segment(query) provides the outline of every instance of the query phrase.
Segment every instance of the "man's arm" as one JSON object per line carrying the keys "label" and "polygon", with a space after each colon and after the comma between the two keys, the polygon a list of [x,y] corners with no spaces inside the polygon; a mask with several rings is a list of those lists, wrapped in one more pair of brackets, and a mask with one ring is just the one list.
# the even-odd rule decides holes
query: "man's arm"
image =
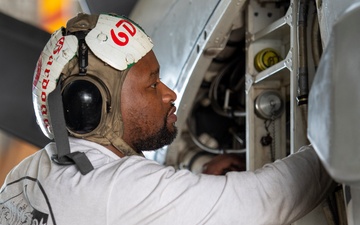
{"label": "man's arm", "polygon": [[[314,149],[310,146],[304,146],[296,153],[270,164],[265,165],[264,167],[253,172],[237,173],[228,173],[229,180],[234,189],[238,189],[237,195],[238,199],[247,205],[243,209],[249,224],[288,224],[299,219],[315,208],[327,195],[331,187],[335,184],[323,167]],[[230,180],[241,180],[242,184]],[[245,185],[245,188],[239,188],[238,185]]]}
{"label": "man's arm", "polygon": [[331,179],[323,168],[314,150],[308,146],[303,148],[298,152],[286,158],[267,165],[257,171],[235,172],[229,172],[224,176],[218,176],[202,174],[197,175],[185,170],[176,171],[171,167],[165,167],[152,161],[137,157],[127,158],[119,168],[118,174],[113,176],[120,179],[114,182],[114,186],[109,205],[113,209],[120,209],[128,213],[111,213],[113,221],[125,221],[129,224],[242,224],[288,224],[300,218],[310,211],[325,198],[332,183]]}

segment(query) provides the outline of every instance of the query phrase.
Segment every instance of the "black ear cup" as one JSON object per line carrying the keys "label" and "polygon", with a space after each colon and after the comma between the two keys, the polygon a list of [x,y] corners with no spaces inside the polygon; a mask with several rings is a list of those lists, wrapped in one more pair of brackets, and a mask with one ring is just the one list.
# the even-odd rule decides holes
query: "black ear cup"
{"label": "black ear cup", "polygon": [[96,85],[89,81],[85,80],[76,80],[69,83],[63,88],[62,95],[65,119],[68,129],[73,132],[79,134],[86,134],[91,132],[98,127],[101,120],[102,112],[103,99],[100,91]]}

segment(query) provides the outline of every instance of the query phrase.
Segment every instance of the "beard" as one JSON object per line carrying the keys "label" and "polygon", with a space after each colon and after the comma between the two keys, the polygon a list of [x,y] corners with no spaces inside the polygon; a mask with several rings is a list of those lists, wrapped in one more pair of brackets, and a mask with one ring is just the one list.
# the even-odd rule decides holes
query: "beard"
{"label": "beard", "polygon": [[161,148],[172,143],[172,142],[175,138],[177,134],[177,128],[175,125],[171,125],[173,126],[173,130],[171,131],[167,126],[167,119],[165,118],[163,127],[155,133],[143,138],[138,139],[137,141],[133,143],[133,145],[137,151],[156,150]]}

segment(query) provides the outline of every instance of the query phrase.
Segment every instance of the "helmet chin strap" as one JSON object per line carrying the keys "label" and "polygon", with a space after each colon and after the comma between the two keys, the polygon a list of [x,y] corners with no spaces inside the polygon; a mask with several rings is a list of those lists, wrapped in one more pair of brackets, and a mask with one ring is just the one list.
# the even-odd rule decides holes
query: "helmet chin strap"
{"label": "helmet chin strap", "polygon": [[[68,134],[65,121],[61,91],[61,85],[59,81],[56,88],[48,97],[48,103],[53,131],[55,141],[57,149],[57,155],[52,155],[52,160],[56,163],[60,165],[70,165],[75,164],[81,173],[84,175],[88,173],[94,169],[91,163],[84,152],[70,152],[70,147],[68,138]],[[78,39],[79,43],[78,55],[79,59],[80,75],[86,75],[86,68],[88,64],[88,49],[84,39],[86,35],[85,31],[80,31],[75,33]]]}
{"label": "helmet chin strap", "polygon": [[51,157],[54,162],[60,165],[71,165],[75,164],[83,176],[88,173],[94,169],[91,163],[87,157],[84,152],[75,152],[71,153],[70,148],[64,115],[63,110],[62,100],[61,93],[61,86],[59,81],[59,83],[54,91],[48,95],[48,103],[53,131],[55,141],[57,149],[57,156],[56,154]]}
{"label": "helmet chin strap", "polygon": [[79,70],[79,75],[86,75],[87,71],[88,61],[88,47],[85,41],[85,38],[88,32],[82,31],[77,31],[72,33],[70,33],[76,36],[78,40],[78,52]]}

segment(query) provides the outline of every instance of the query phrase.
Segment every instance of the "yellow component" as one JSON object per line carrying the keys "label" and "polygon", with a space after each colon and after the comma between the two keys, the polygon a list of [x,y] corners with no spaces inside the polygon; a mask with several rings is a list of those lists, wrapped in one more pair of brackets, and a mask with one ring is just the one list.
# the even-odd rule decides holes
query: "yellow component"
{"label": "yellow component", "polygon": [[274,65],[280,61],[281,59],[280,55],[273,49],[271,48],[266,48],[257,53],[254,59],[254,65],[257,71],[260,72]]}
{"label": "yellow component", "polygon": [[39,20],[41,28],[51,33],[58,29],[62,26],[65,26],[67,21],[73,16],[71,12],[74,5],[73,4],[74,1],[70,0],[38,0],[38,12]]}

